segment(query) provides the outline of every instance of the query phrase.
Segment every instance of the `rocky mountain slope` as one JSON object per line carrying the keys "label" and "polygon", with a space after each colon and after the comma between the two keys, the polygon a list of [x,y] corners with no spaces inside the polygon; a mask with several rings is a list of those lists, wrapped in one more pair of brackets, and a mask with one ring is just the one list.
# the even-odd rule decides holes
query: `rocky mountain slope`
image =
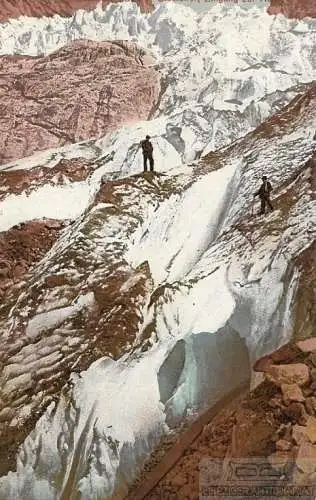
{"label": "rocky mountain slope", "polygon": [[0,122],[1,127],[0,140],[0,163],[7,163],[13,160],[25,157],[37,151],[102,136],[125,123],[131,123],[147,119],[158,98],[160,90],[160,76],[151,68],[146,67],[149,62],[154,60],[146,56],[146,52],[131,43],[118,41],[112,42],[97,42],[78,40],[46,57],[8,56],[1,58],[0,103],[2,111]]}
{"label": "rocky mountain slope", "polygon": [[273,15],[278,14],[282,14],[290,18],[301,19],[307,17],[316,18],[316,3],[312,0],[270,0],[270,5],[268,9],[268,12]]}
{"label": "rocky mountain slope", "polygon": [[[63,16],[69,16],[79,9],[87,10],[86,11],[94,9],[100,3],[104,6],[111,3],[107,0],[80,0],[2,0],[0,8],[0,22],[5,22],[13,18],[18,18],[21,16],[38,17],[58,15]],[[148,12],[152,10],[153,6],[150,0],[135,0],[142,12]],[[114,3],[118,0],[115,0],[110,2]]]}
{"label": "rocky mountain slope", "polygon": [[65,226],[63,221],[47,220],[29,221],[18,226],[14,226],[7,232],[0,233],[0,298],[3,302],[5,294],[13,284],[17,284],[23,277],[29,268],[42,258],[55,242],[58,238],[60,229]]}

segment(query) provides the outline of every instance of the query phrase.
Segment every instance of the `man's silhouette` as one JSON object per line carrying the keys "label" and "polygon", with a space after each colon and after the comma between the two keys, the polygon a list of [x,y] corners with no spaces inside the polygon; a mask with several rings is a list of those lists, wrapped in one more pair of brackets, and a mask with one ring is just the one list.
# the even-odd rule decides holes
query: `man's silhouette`
{"label": "man's silhouette", "polygon": [[266,176],[263,176],[262,179],[262,185],[261,185],[259,190],[253,195],[255,196],[259,196],[261,201],[261,206],[260,215],[265,213],[266,206],[267,204],[271,211],[273,211],[273,207],[271,203],[270,196],[270,192],[272,191],[272,187],[270,182],[269,181]]}
{"label": "man's silhouette", "polygon": [[147,137],[141,143],[142,150],[143,156],[144,168],[144,172],[148,171],[147,170],[147,161],[149,160],[150,167],[150,171],[154,170],[153,149],[152,143],[151,143],[149,134],[145,136]]}

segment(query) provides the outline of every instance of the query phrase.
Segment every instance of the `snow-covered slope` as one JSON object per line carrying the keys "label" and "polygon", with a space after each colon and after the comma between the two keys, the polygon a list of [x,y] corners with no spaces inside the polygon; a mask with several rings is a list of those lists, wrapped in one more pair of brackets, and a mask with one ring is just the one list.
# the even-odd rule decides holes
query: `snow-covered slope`
{"label": "snow-covered slope", "polygon": [[[9,500],[19,498],[41,499],[74,498],[79,490],[86,500],[97,496],[123,498],[126,486],[161,435],[189,410],[212,403],[249,379],[251,362],[289,339],[292,331],[292,313],[299,273],[292,263],[315,239],[315,203],[311,189],[311,166],[307,163],[314,153],[316,85],[295,100],[285,111],[227,149],[207,156],[195,166],[175,170],[164,176],[136,176],[105,184],[88,210],[70,226],[45,258],[11,294],[1,310],[2,351],[1,398],[3,404],[0,416],[6,436],[29,422],[33,415],[46,407],[76,366],[81,373],[71,376],[72,388],[65,388],[58,403],[52,403],[26,439],[18,456],[17,471],[0,479],[0,496]],[[264,171],[273,181],[276,210],[267,217],[251,217],[252,195]]]}

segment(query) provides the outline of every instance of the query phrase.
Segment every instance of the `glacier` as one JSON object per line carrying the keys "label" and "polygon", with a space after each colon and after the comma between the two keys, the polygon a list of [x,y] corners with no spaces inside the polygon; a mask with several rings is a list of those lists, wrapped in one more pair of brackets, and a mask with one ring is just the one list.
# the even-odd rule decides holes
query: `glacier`
{"label": "glacier", "polygon": [[[10,195],[3,200],[0,221],[1,230],[34,217],[74,218],[50,251],[30,272],[13,296],[8,298],[9,314],[1,323],[2,339],[0,351],[6,361],[0,377],[1,397],[6,405],[0,411],[0,419],[14,407],[11,426],[23,426],[35,411],[41,416],[17,452],[17,470],[0,478],[0,499],[76,499],[80,493],[84,499],[125,497],[129,485],[160,438],[194,409],[202,411],[235,388],[249,386],[252,376],[252,361],[283,344],[292,336],[292,311],[299,274],[292,261],[315,239],[315,203],[309,186],[310,168],[305,166],[315,153],[315,86],[304,95],[307,84],[315,78],[314,42],[315,23],[309,20],[299,22],[269,16],[257,6],[245,11],[238,6],[217,5],[201,16],[186,7],[167,2],[148,15],[140,15],[137,5],[124,4],[86,13],[81,10],[70,19],[17,19],[0,27],[1,50],[27,54],[49,53],[75,38],[86,37],[101,40],[126,37],[153,52],[166,80],[166,88],[154,116],[147,122],[125,126],[107,137],[40,153],[0,169],[31,168],[36,165],[53,166],[61,158],[83,156],[96,161],[96,169],[86,181],[63,186],[42,186],[29,197]],[[126,341],[125,349],[118,355],[104,355],[76,374],[74,369],[80,356],[91,347],[86,324],[81,317],[96,317],[104,299],[99,289],[118,276],[119,301],[103,316],[108,323],[122,305],[136,313],[135,339]],[[265,218],[251,216],[252,196],[263,172],[271,178],[275,190],[276,210]],[[139,175],[142,158],[136,146],[147,130],[154,137],[158,173],[151,177]],[[65,362],[72,372],[57,401],[51,398],[42,381],[56,380],[65,369]],[[47,279],[52,276],[61,277],[58,286],[47,287]],[[275,111],[279,111],[278,120],[258,126]],[[98,323],[94,334],[99,342],[103,335]],[[115,322],[116,333],[127,325]],[[36,371],[42,379],[34,386]],[[260,26],[263,35],[259,42],[257,34]]]}
{"label": "glacier", "polygon": [[[163,172],[192,163],[210,152],[227,146],[251,131],[263,121],[291,101],[307,84],[315,79],[315,21],[308,18],[302,21],[289,20],[282,16],[270,16],[258,5],[244,10],[240,5],[211,5],[209,11],[199,14],[190,8],[171,2],[161,3],[152,14],[143,15],[136,4],[126,2],[118,5],[112,5],[103,10],[99,7],[89,12],[79,11],[71,18],[19,18],[0,25],[0,54],[17,54],[30,55],[49,54],[76,39],[87,38],[98,41],[124,39],[135,42],[154,56],[156,60],[155,66],[162,76],[162,95],[149,120],[125,126],[105,137],[38,153],[16,162],[2,166],[0,170],[13,170],[35,166],[52,167],[61,160],[81,157],[98,161],[100,166],[87,182],[69,186],[45,186],[23,202],[23,214],[19,208],[21,196],[7,195],[0,213],[0,228],[3,230],[37,216],[35,206],[41,206],[39,216],[62,218],[74,218],[84,211],[98,189],[102,178],[110,179],[129,176],[142,171],[142,157],[139,144],[147,133],[151,135],[155,151],[156,171]],[[70,196],[74,203],[64,203]]]}

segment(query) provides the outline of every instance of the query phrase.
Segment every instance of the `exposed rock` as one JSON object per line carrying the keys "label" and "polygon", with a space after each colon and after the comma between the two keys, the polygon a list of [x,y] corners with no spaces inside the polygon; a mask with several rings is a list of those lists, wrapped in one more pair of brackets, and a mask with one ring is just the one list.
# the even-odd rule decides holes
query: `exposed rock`
{"label": "exposed rock", "polygon": [[316,337],[312,337],[314,338],[309,338],[302,341],[297,342],[296,344],[299,349],[303,352],[305,353],[309,353],[315,351],[316,351]]}
{"label": "exposed rock", "polygon": [[307,442],[310,440],[309,439],[306,433],[306,428],[305,426],[301,426],[297,424],[293,426],[292,431],[292,437],[296,444],[297,443],[299,445],[303,442]]}
{"label": "exposed rock", "polygon": [[274,396],[268,401],[268,405],[272,408],[284,408],[284,402],[282,396],[279,394],[278,394]]}
{"label": "exposed rock", "polygon": [[173,479],[174,484],[180,488],[184,486],[187,483],[186,478],[183,473],[178,473]]}
{"label": "exposed rock", "polygon": [[276,449],[279,451],[289,451],[294,446],[289,441],[282,439],[281,439],[276,442]]}
{"label": "exposed rock", "polygon": [[0,121],[1,126],[0,143],[1,150],[0,163],[7,163],[13,160],[27,156],[37,151],[103,136],[122,124],[147,119],[160,92],[160,75],[153,69],[145,66],[142,61],[144,51],[131,42],[97,42],[85,40],[78,40],[48,56],[37,57],[19,56],[3,56],[0,60],[1,79],[0,104],[2,111]]}
{"label": "exposed rock", "polygon": [[259,372],[265,372],[271,365],[281,363],[288,363],[296,359],[297,355],[298,355],[299,351],[295,345],[291,344],[286,344],[270,354],[264,356],[255,362],[254,367],[253,366],[254,371]]}
{"label": "exposed rock", "polygon": [[298,452],[296,459],[296,464],[299,469],[304,473],[309,474],[313,473],[316,469],[316,447],[310,443],[306,442],[302,442],[299,447]]}
{"label": "exposed rock", "polygon": [[273,363],[271,356],[267,355],[257,360],[253,367],[253,370],[256,372],[265,372]]}
{"label": "exposed rock", "polygon": [[314,397],[308,397],[307,399],[306,397],[305,405],[307,412],[309,415],[314,416],[316,412],[316,398]]}
{"label": "exposed rock", "polygon": [[15,226],[8,231],[0,233],[0,290],[7,290],[17,279],[21,279],[28,269],[43,257],[57,239],[61,230],[64,226],[64,222],[54,220],[44,219],[32,221]]}
{"label": "exposed rock", "polygon": [[308,415],[306,425],[295,425],[293,428],[293,439],[298,443],[302,440],[302,436],[312,443],[316,443],[316,418]]}
{"label": "exposed rock", "polygon": [[268,9],[268,13],[273,15],[278,14],[282,14],[290,18],[301,19],[305,17],[316,17],[316,4],[314,0],[270,0],[270,5]]}
{"label": "exposed rock", "polygon": [[296,347],[292,344],[287,344],[274,351],[270,356],[271,358],[274,363],[287,363],[293,361],[297,356],[298,352]]}
{"label": "exposed rock", "polygon": [[295,363],[297,364],[281,365],[272,365],[268,367],[266,371],[266,375],[267,379],[279,386],[283,384],[293,384],[295,383],[301,386],[305,385],[309,380],[309,372],[308,368],[305,364],[301,363]]}
{"label": "exposed rock", "polygon": [[303,395],[302,391],[298,385],[296,384],[282,384],[281,387],[282,392],[284,401],[286,404],[290,402],[291,401],[304,402],[305,399]]}
{"label": "exposed rock", "polygon": [[[310,360],[315,367],[316,367],[316,353],[314,352],[310,354],[309,357]],[[314,378],[313,379],[314,381]]]}
{"label": "exposed rock", "polygon": [[245,457],[250,455],[259,456],[265,448],[269,448],[272,436],[274,432],[274,427],[273,422],[266,420],[265,422],[257,413],[246,408],[240,408],[236,414],[236,424],[234,430],[234,450],[233,455],[239,457]]}
{"label": "exposed rock", "polygon": [[302,425],[305,425],[307,421],[307,414],[304,405],[301,403],[296,402],[292,402],[289,406],[284,409],[284,414],[293,422],[298,422]]}
{"label": "exposed rock", "polygon": [[[78,9],[90,10],[94,9],[100,1],[100,0],[1,0],[0,17],[0,22],[4,22],[12,18],[17,18],[21,16],[29,16],[33,17],[52,16],[56,14],[63,16],[70,16]],[[149,0],[133,0],[139,5],[142,12],[150,12],[153,8],[153,3]],[[109,0],[101,0],[102,4],[104,6],[110,3]],[[111,0],[111,3],[115,3],[119,0]]]}
{"label": "exposed rock", "polygon": [[35,167],[31,169],[4,170],[0,171],[0,201],[10,194],[21,194],[22,192],[28,195],[33,191],[37,189],[44,184],[60,185],[70,181],[74,183],[78,181],[85,180],[96,167],[92,162],[84,158],[80,158],[64,159],[60,161],[53,167]]}

